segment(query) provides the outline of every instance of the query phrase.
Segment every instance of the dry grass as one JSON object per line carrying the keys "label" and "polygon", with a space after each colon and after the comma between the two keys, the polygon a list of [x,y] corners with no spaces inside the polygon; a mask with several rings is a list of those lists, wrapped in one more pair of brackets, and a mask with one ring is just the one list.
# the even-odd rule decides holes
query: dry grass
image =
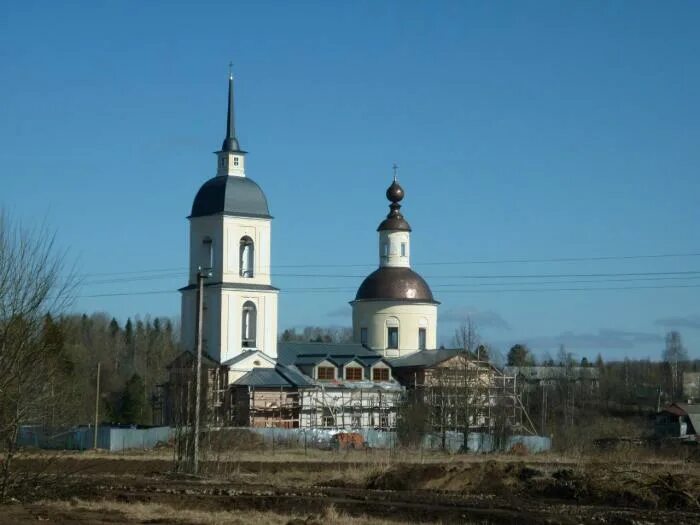
{"label": "dry grass", "polygon": [[124,519],[124,523],[170,523],[182,525],[190,524],[205,525],[295,525],[396,525],[396,522],[365,517],[353,517],[338,511],[331,506],[319,515],[307,515],[303,516],[283,515],[272,512],[244,511],[208,511],[177,509],[166,505],[151,503],[123,503],[111,501],[87,501],[76,499],[69,501],[42,501],[37,506],[66,514],[84,512],[108,514],[113,517],[117,514]]}

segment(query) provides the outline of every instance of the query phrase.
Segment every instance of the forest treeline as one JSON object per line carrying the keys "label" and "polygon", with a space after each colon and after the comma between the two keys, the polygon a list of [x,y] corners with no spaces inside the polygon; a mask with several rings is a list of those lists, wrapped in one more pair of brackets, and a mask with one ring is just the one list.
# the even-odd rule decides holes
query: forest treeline
{"label": "forest treeline", "polygon": [[[178,335],[170,319],[155,317],[129,319],[123,324],[103,312],[90,315],[65,315],[55,319],[47,316],[44,331],[45,337],[51,339],[61,363],[61,372],[53,377],[50,388],[55,395],[49,395],[41,423],[53,426],[67,424],[88,424],[94,421],[97,363],[101,369],[100,421],[127,424],[158,424],[158,414],[154,412],[159,386],[167,380],[167,366],[179,352]],[[513,345],[507,356],[507,364],[513,366],[545,366],[577,371],[563,374],[536,385],[522,383],[520,390],[522,401],[536,425],[544,431],[571,426],[594,413],[602,415],[624,411],[649,412],[670,401],[683,399],[681,378],[683,371],[700,371],[700,360],[689,360],[686,353],[679,354],[679,362],[642,360],[605,361],[601,355],[591,362],[585,358],[578,360],[562,346],[554,358],[535,359],[533,352],[524,345]],[[351,340],[349,328],[307,327],[297,332],[293,329],[282,331],[280,342],[346,342]],[[583,367],[595,371],[582,381],[579,376]]]}
{"label": "forest treeline", "polygon": [[153,409],[159,384],[167,380],[167,366],[178,353],[177,337],[171,320],[167,318],[151,317],[129,319],[122,325],[114,318],[102,313],[96,313],[91,315],[65,315],[55,319],[47,317],[44,330],[54,340],[55,352],[61,359],[60,373],[52,378],[51,393],[48,397],[42,423],[52,426],[71,424],[86,424],[94,422],[98,362],[100,365],[100,421],[128,424],[152,424],[154,420]]}

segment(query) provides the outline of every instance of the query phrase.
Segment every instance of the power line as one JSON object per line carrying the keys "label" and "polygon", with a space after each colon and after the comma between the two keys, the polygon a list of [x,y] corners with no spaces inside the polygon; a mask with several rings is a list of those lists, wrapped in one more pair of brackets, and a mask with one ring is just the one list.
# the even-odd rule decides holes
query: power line
{"label": "power line", "polygon": [[[690,252],[692,253],[674,253],[652,254],[573,257],[539,258],[521,258],[487,259],[456,261],[441,261],[415,262],[415,266],[442,265],[498,264],[519,263],[546,263],[569,262],[598,261],[627,260],[696,257],[700,257],[700,253]],[[339,264],[324,263],[316,264],[289,264],[271,265],[275,268],[352,268],[377,267],[375,263]],[[189,268],[183,267],[174,268],[149,269],[134,271],[86,273],[82,277],[91,277],[112,276],[167,272],[187,272]]]}
{"label": "power line", "polygon": [[[454,275],[426,275],[425,278],[430,279],[442,279],[446,278],[457,279],[494,279],[517,278],[575,278],[598,277],[620,277],[666,275],[695,275],[700,274],[700,270],[694,270],[690,271],[641,272],[623,272],[601,273],[573,274],[506,274],[500,275],[496,274]],[[363,278],[367,275],[331,274],[305,274],[277,273],[273,277],[323,278]]]}
{"label": "power line", "polygon": [[[461,289],[441,290],[441,293],[489,293],[512,292],[549,292],[572,291],[613,291],[626,290],[661,289],[700,288],[700,284],[685,284],[681,285],[650,285],[619,287],[585,287],[563,288],[532,288],[510,289],[494,289],[482,290],[469,288]],[[121,292],[78,296],[80,298],[96,298],[101,297],[145,295],[166,294],[177,293],[177,290],[153,290],[149,291],[129,292]],[[355,288],[321,287],[315,288],[293,288],[279,291],[282,293],[309,293],[330,292],[351,291]]]}
{"label": "power line", "polygon": [[[502,279],[515,278],[519,279],[526,278],[530,279],[553,278],[568,279],[582,277],[594,278],[603,277],[633,277],[629,279],[619,279],[620,281],[629,280],[660,280],[681,279],[685,278],[690,279],[698,278],[699,271],[682,271],[678,272],[642,272],[632,273],[628,272],[589,274],[540,274],[518,275],[428,275],[424,277],[431,280],[452,279]],[[124,283],[167,279],[183,277],[187,274],[178,272],[159,275],[140,276],[88,281],[81,283],[85,286],[92,286],[106,284]],[[344,278],[363,279],[367,275],[319,274],[292,274],[278,273],[271,276],[277,278],[285,278],[289,277],[300,278]],[[616,279],[600,279],[593,281],[579,281],[582,282],[597,282],[616,281]],[[667,277],[671,275],[683,276],[685,277]]]}

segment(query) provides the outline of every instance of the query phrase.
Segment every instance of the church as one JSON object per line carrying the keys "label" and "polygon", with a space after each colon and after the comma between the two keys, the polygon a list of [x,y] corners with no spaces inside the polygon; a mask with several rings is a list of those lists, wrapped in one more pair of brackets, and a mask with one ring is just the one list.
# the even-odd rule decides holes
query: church
{"label": "church", "polygon": [[207,377],[207,396],[211,422],[216,425],[391,429],[396,425],[398,402],[422,370],[453,360],[460,350],[437,350],[438,304],[425,280],[411,268],[411,227],[401,211],[405,194],[395,175],[386,192],[390,212],[378,224],[378,268],[365,278],[352,301],[353,344],[278,343],[278,289],[272,285],[273,267],[271,255],[273,218],[263,189],[246,172],[246,153],[240,146],[235,125],[234,78],[229,74],[226,134],[217,155],[216,175],[204,183],[195,195],[189,216],[189,282],[182,289],[181,318],[183,354],[170,365],[171,388],[186,376],[196,352],[199,329]]}

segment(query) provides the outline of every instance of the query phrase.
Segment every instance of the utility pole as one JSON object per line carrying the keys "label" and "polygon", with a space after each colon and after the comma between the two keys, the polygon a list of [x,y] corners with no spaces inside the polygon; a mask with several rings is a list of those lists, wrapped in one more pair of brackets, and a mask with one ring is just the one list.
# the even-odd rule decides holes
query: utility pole
{"label": "utility pole", "polygon": [[98,362],[97,367],[96,391],[95,406],[95,415],[94,434],[93,447],[96,451],[98,440],[98,430],[99,410],[100,388],[100,374],[101,364],[102,363]]}
{"label": "utility pole", "polygon": [[194,474],[198,474],[199,460],[199,443],[200,421],[201,387],[203,331],[203,280],[211,275],[210,270],[205,270],[200,267],[197,274],[197,284],[198,288],[197,303],[197,338],[196,343],[197,357],[195,401],[195,417],[193,463],[192,468]]}

